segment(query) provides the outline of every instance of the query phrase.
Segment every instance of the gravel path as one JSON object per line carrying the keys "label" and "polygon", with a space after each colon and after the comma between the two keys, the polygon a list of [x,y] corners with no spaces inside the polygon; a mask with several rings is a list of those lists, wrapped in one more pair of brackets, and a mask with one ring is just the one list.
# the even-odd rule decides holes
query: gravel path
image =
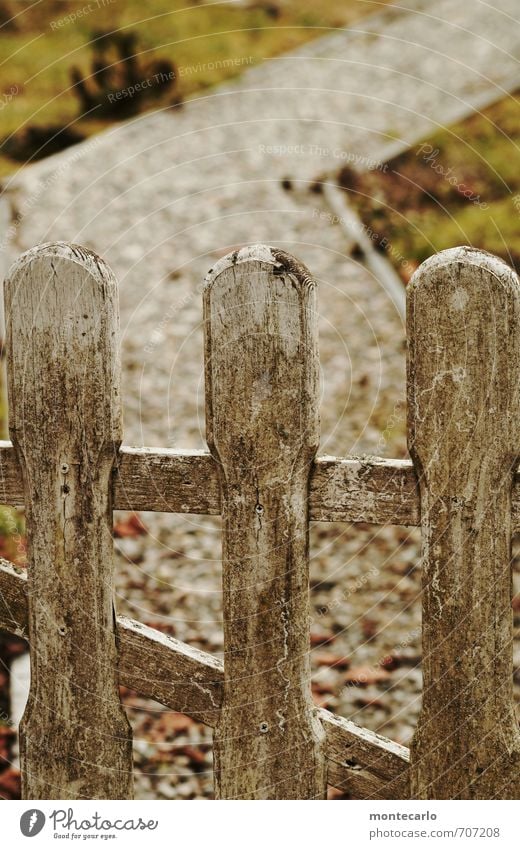
{"label": "gravel path", "polygon": [[[249,70],[235,84],[214,90],[178,109],[154,113],[118,126],[94,140],[21,173],[9,186],[8,197],[21,218],[9,250],[13,255],[40,241],[65,238],[92,248],[105,257],[120,279],[125,405],[125,443],[185,447],[204,447],[200,281],[216,258],[245,243],[268,242],[298,255],[319,281],[320,339],[323,382],[321,453],[406,456],[404,409],[405,335],[402,321],[377,279],[346,254],[344,232],[332,223],[321,195],[309,190],[316,178],[357,157],[358,167],[373,165],[397,141],[413,141],[470,108],[470,102],[493,89],[508,89],[517,70],[516,0],[498,0],[495,5],[439,0],[413,3],[414,11],[387,10],[346,33],[334,33],[286,56]],[[399,528],[316,524],[311,533],[315,696],[322,703],[405,744],[409,742],[418,711],[421,680],[418,532]],[[150,534],[117,540],[118,609],[214,653],[222,652],[219,522],[198,516],[144,515]],[[187,798],[212,795],[210,731],[128,693],[134,723],[138,797]]]}

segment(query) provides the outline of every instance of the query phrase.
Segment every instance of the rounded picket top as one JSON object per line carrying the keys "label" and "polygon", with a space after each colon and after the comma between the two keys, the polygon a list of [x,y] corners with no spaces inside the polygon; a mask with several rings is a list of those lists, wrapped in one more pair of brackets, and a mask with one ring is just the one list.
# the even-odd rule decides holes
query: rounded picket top
{"label": "rounded picket top", "polygon": [[[235,416],[235,429],[242,427],[241,440],[248,440],[253,451],[264,442],[258,430],[265,426],[258,413],[263,402],[268,400],[271,413],[279,404],[288,420],[286,430],[292,431],[294,404],[300,403],[294,389],[297,383],[302,401],[300,415],[305,444],[313,454],[319,444],[319,419],[317,398],[319,394],[319,367],[317,318],[315,302],[315,282],[305,266],[285,251],[266,245],[258,244],[236,250],[220,259],[205,278],[204,294],[205,372],[206,402],[206,438],[210,448],[216,447],[216,430],[221,448],[231,435],[227,422],[230,414]],[[225,412],[221,402],[217,417],[214,399],[214,384],[222,379],[222,366],[229,370],[226,382],[229,407]],[[269,418],[273,431],[283,430],[282,421],[277,423],[272,414]],[[244,396],[242,406],[232,403],[232,394]],[[242,369],[242,384],[239,379],[238,364]],[[280,434],[273,433],[275,442]]]}
{"label": "rounded picket top", "polygon": [[272,267],[274,274],[279,275],[289,275],[296,285],[313,288],[315,284],[312,276],[306,266],[293,256],[282,249],[259,243],[235,250],[222,257],[217,262],[207,273],[204,283],[204,291],[206,292],[212,288],[220,277],[228,270],[246,263],[256,263],[265,264]]}

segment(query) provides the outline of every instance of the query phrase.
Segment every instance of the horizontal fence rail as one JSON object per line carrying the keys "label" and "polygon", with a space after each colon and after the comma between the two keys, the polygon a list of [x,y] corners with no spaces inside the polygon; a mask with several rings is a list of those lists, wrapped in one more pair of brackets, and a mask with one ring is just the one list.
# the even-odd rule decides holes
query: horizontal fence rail
{"label": "horizontal fence rail", "polygon": [[[6,282],[10,427],[11,442],[0,442],[0,503],[27,508],[28,572],[0,561],[0,628],[30,640],[32,688],[20,732],[24,797],[36,798],[130,798],[132,794],[131,734],[116,692],[118,682],[214,728],[216,793],[218,798],[323,798],[327,781],[355,798],[517,798],[520,781],[520,742],[512,689],[511,534],[520,528],[520,379],[520,284],[511,269],[489,255],[463,248],[441,253],[418,270],[408,292],[408,433],[412,461],[371,457],[315,457],[318,442],[316,318],[313,281],[308,271],[289,255],[262,245],[240,250],[221,260],[208,276],[204,297],[207,438],[210,452],[121,447],[116,288],[111,272],[93,253],[62,243],[40,246],[19,259]],[[309,658],[308,522],[314,520],[422,526],[424,703],[411,750],[311,704]],[[223,515],[224,661],[113,612],[111,513],[115,509]]]}

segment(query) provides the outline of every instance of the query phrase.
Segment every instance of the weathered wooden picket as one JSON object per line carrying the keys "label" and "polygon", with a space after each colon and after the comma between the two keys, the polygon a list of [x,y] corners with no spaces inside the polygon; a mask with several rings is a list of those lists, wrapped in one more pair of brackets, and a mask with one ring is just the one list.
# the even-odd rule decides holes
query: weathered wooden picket
{"label": "weathered wooden picket", "polygon": [[[116,283],[106,265],[89,251],[61,243],[33,248],[16,262],[6,283],[10,442],[0,445],[0,503],[26,507],[29,573],[3,562],[0,568],[0,627],[29,639],[31,656],[31,692],[20,732],[24,797],[29,798],[129,798],[132,793],[131,732],[117,693],[118,682],[214,727],[216,795],[221,798],[324,798],[327,782],[359,798],[517,798],[520,787],[520,736],[514,710],[512,684],[511,533],[520,527],[520,288],[516,275],[499,260],[466,247],[447,251],[424,263],[408,290],[408,400],[410,460],[318,457],[318,358],[314,283],[308,271],[285,252],[263,246],[242,249],[220,261],[208,275],[204,298],[207,452],[122,448]],[[311,704],[309,655],[308,520],[422,525],[424,703],[411,751]],[[223,514],[224,662],[113,612],[112,509]]]}

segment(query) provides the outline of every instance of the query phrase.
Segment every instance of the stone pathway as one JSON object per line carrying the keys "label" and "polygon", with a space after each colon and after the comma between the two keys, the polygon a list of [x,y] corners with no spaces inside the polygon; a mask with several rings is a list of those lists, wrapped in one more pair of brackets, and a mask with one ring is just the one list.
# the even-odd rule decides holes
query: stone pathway
{"label": "stone pathway", "polygon": [[[394,145],[412,142],[471,109],[474,100],[507,91],[518,74],[517,1],[460,3],[455,0],[420,1],[403,11],[389,9],[345,33],[339,32],[248,71],[234,84],[211,91],[180,109],[157,112],[118,126],[89,142],[26,170],[11,181],[6,194],[22,218],[9,247],[12,256],[40,241],[66,239],[94,249],[110,263],[120,281],[126,443],[178,447],[204,447],[201,280],[216,258],[245,243],[266,242],[280,246],[301,258],[318,278],[323,385],[321,453],[406,455],[404,420],[405,331],[400,316],[376,278],[346,254],[345,234],[333,221],[322,196],[310,190],[315,179],[355,160],[357,167],[373,167]],[[345,673],[318,665],[316,692],[329,706],[401,742],[408,743],[419,706],[420,674],[418,535],[399,528],[315,524],[312,533],[312,584],[316,618],[314,634],[334,633],[334,653],[350,655],[352,666],[380,670],[383,657],[396,656],[396,669],[364,688],[346,686]],[[218,522],[205,517],[145,516],[150,535],[118,542],[118,609],[216,653],[222,650]],[[211,794],[211,735],[206,730],[163,713],[158,706],[132,698],[139,797],[169,798]],[[200,743],[204,754],[197,766],[185,748]]]}

